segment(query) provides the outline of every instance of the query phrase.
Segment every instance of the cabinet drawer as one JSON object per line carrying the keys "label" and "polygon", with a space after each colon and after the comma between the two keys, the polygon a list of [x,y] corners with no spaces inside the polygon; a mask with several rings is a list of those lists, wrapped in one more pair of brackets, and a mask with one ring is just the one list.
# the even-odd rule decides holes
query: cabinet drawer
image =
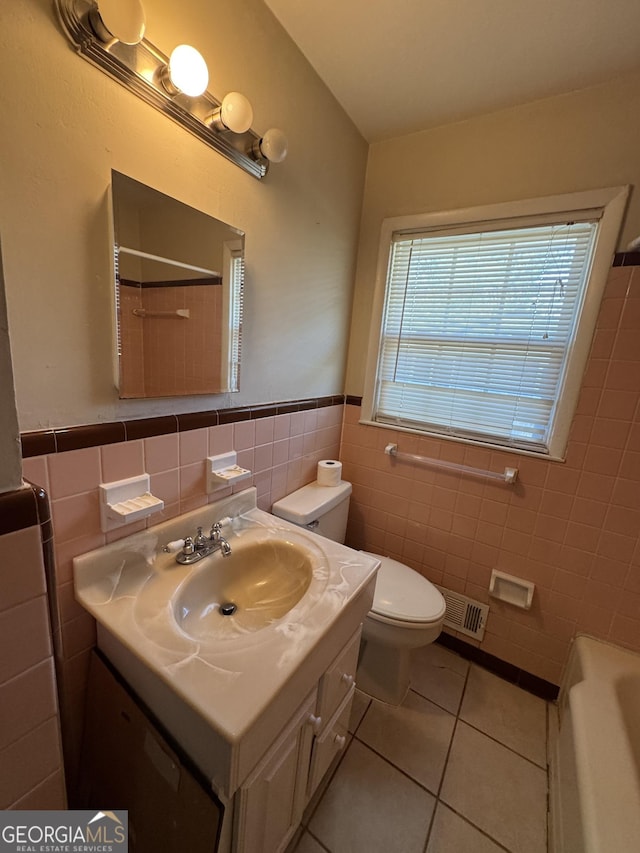
{"label": "cabinet drawer", "polygon": [[312,796],[331,764],[335,756],[345,748],[349,736],[348,729],[353,698],[356,689],[353,685],[320,737],[315,740],[313,747],[309,777],[308,797]]}
{"label": "cabinet drawer", "polygon": [[322,731],[324,725],[333,715],[338,707],[355,683],[355,675],[357,667],[361,633],[361,625],[321,679],[319,684],[318,695],[317,715],[320,719],[318,726],[319,731]]}

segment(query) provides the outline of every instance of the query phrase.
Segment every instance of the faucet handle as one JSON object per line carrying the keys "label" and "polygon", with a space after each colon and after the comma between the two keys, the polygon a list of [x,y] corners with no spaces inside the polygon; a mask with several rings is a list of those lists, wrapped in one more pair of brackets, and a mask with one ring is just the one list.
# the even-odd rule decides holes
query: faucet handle
{"label": "faucet handle", "polygon": [[163,546],[162,551],[166,553],[175,553],[179,551],[184,547],[185,541],[184,539],[178,539],[167,543]]}

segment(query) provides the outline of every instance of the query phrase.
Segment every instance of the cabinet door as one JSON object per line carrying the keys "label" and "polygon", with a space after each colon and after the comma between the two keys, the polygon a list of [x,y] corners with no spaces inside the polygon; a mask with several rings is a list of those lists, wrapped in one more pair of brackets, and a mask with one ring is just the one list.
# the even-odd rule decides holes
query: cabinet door
{"label": "cabinet door", "polygon": [[234,850],[238,853],[279,853],[284,850],[299,824],[304,808],[313,733],[310,718],[315,707],[316,696],[315,689],[296,713],[284,732],[236,794],[236,818]]}
{"label": "cabinet door", "polygon": [[129,850],[133,853],[185,853],[210,853],[217,848],[223,809],[208,787],[204,787],[185,765],[182,758],[166,740],[121,681],[94,651],[91,656],[81,770],[80,808],[97,810],[106,802],[116,808],[127,809],[129,814]]}
{"label": "cabinet door", "polygon": [[355,677],[358,660],[361,632],[361,625],[333,662],[319,682],[317,715],[320,719],[319,728],[323,729],[345,698],[351,691],[355,683]]}
{"label": "cabinet door", "polygon": [[308,799],[310,799],[337,755],[343,750],[347,743],[349,735],[348,728],[355,687],[353,686],[320,736],[314,741],[308,787]]}

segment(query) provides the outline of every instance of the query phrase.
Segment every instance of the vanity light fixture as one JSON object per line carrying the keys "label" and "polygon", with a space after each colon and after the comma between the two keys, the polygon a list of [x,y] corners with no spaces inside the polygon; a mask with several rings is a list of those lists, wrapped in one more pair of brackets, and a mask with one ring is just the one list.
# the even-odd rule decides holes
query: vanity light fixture
{"label": "vanity light fixture", "polygon": [[287,143],[283,132],[275,129],[269,130],[262,136],[251,129],[253,111],[248,100],[241,93],[231,92],[220,102],[207,91],[208,73],[205,61],[195,48],[179,44],[169,58],[144,37],[145,15],[141,0],[54,0],[59,20],[67,37],[80,55],[112,77],[145,102],[162,112],[219,153],[258,179],[265,177],[271,162],[280,163],[286,155]]}

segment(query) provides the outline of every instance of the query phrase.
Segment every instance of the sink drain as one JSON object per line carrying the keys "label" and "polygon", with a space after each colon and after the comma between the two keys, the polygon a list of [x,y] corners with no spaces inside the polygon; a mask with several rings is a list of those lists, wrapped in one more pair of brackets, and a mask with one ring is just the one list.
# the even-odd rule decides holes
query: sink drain
{"label": "sink drain", "polygon": [[233,603],[229,602],[220,605],[220,611],[223,616],[229,616],[234,614],[237,610],[237,605]]}

